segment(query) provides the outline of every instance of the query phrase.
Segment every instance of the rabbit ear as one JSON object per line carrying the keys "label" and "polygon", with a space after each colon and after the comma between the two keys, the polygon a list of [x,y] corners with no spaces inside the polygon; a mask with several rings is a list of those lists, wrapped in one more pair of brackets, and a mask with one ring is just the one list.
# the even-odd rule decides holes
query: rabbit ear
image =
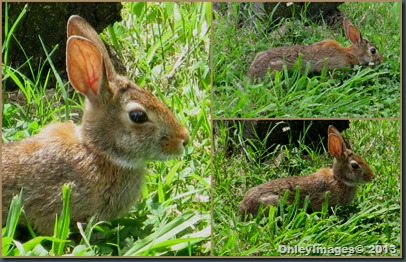
{"label": "rabbit ear", "polygon": [[328,149],[331,155],[335,158],[341,158],[346,147],[343,139],[341,135],[338,131],[334,126],[330,125],[328,128]]}
{"label": "rabbit ear", "polygon": [[340,132],[332,125],[329,125],[328,130],[328,134],[334,133],[335,134],[341,136]]}
{"label": "rabbit ear", "polygon": [[328,139],[328,148],[331,155],[335,158],[339,158],[342,156],[343,150],[343,142],[340,137],[339,137],[335,134],[329,134]]}
{"label": "rabbit ear", "polygon": [[362,36],[360,31],[353,25],[351,23],[347,18],[344,18],[343,22],[344,26],[344,29],[346,37],[353,43],[356,44],[360,44],[362,40]]}
{"label": "rabbit ear", "polygon": [[79,16],[74,15],[69,18],[67,25],[67,37],[76,36],[80,36],[85,38],[91,41],[97,48],[102,55],[104,62],[106,70],[107,75],[110,79],[114,79],[116,74],[113,66],[111,62],[106,48],[104,44],[97,33],[90,24],[86,22],[83,18]]}
{"label": "rabbit ear", "polygon": [[66,62],[68,77],[73,87],[91,100],[98,96],[100,91],[101,87],[107,83],[106,75],[102,55],[97,47],[90,41],[82,37],[72,36],[67,40]]}

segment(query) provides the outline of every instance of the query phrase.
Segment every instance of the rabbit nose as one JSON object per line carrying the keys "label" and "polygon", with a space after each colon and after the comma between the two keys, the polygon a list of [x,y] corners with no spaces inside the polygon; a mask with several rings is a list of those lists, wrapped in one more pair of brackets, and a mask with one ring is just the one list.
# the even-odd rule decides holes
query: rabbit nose
{"label": "rabbit nose", "polygon": [[182,143],[184,147],[188,144],[189,144],[190,140],[190,137],[187,131],[185,130],[184,134],[183,135]]}
{"label": "rabbit nose", "polygon": [[183,144],[184,148],[189,142],[189,140],[184,140],[182,144]]}
{"label": "rabbit nose", "polygon": [[377,63],[382,63],[383,61],[382,55],[380,54],[378,54],[376,59]]}
{"label": "rabbit nose", "polygon": [[364,175],[365,181],[372,181],[374,177],[374,174],[372,173],[367,173],[365,174]]}

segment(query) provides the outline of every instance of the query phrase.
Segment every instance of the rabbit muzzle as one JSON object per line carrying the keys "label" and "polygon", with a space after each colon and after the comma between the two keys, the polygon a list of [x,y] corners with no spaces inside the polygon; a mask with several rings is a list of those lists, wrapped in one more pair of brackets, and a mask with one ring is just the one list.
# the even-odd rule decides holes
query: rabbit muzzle
{"label": "rabbit muzzle", "polygon": [[161,137],[162,149],[163,154],[167,156],[165,158],[169,159],[183,154],[186,146],[190,141],[190,137],[186,129],[182,126],[181,126],[179,131],[175,134],[169,135],[164,135]]}

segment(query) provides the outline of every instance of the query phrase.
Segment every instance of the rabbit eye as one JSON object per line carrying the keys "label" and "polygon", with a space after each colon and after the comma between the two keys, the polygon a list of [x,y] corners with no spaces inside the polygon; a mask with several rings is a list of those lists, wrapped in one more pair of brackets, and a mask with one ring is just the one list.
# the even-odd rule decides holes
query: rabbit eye
{"label": "rabbit eye", "polygon": [[358,169],[359,167],[360,166],[356,163],[352,163],[351,166],[353,169]]}
{"label": "rabbit eye", "polygon": [[376,48],[371,48],[370,51],[373,55],[374,54],[376,53]]}
{"label": "rabbit eye", "polygon": [[143,111],[138,110],[134,110],[134,111],[129,112],[129,116],[131,120],[135,123],[143,123],[147,121],[148,119],[147,114]]}

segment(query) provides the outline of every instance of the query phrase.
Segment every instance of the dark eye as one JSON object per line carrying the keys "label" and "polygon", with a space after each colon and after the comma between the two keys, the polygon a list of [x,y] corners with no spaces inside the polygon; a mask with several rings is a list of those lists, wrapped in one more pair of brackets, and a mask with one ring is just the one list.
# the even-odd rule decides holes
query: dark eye
{"label": "dark eye", "polygon": [[148,119],[146,112],[138,110],[134,110],[134,111],[129,112],[129,116],[131,120],[135,123],[143,123],[147,121]]}
{"label": "dark eye", "polygon": [[356,163],[352,163],[351,165],[353,169],[358,169],[359,167],[360,166]]}
{"label": "dark eye", "polygon": [[373,54],[377,53],[376,52],[376,48],[370,48],[370,52]]}

